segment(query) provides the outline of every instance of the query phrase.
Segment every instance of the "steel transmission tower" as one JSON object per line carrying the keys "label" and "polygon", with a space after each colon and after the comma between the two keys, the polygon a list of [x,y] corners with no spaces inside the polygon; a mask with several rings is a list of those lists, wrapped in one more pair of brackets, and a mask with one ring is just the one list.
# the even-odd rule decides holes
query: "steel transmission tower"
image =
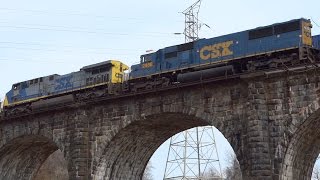
{"label": "steel transmission tower", "polygon": [[174,136],[170,139],[170,145],[167,160],[164,177],[165,180],[185,180],[189,179],[196,180],[218,180],[222,179],[221,168],[212,127],[210,125],[205,127],[199,127],[187,130],[178,134]]}
{"label": "steel transmission tower", "polygon": [[192,5],[182,12],[185,16],[185,27],[184,32],[185,38],[185,42],[191,42],[197,40],[199,37],[199,29],[200,27],[198,17],[199,12],[201,4],[201,0],[199,0]]}
{"label": "steel transmission tower", "polygon": [[[164,176],[164,180],[185,180],[189,179],[198,180],[205,180],[222,179],[221,168],[212,127],[210,126],[204,127],[198,127],[184,131],[170,138],[170,143]],[[198,16],[201,4],[201,0],[199,0],[192,5],[183,12],[185,16],[185,28],[184,32],[185,38],[185,42],[191,42],[199,39],[199,32],[200,26]]]}

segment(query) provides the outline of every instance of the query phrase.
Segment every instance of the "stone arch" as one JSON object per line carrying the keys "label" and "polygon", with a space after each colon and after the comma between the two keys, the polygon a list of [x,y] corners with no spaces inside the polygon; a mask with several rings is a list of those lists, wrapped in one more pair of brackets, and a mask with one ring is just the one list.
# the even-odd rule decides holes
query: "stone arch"
{"label": "stone arch", "polygon": [[320,127],[320,110],[319,109],[303,122],[299,125],[292,138],[285,153],[285,155],[282,166],[280,179],[300,179],[302,180],[307,179],[311,179],[314,164],[320,152],[320,129],[317,127]]}
{"label": "stone arch", "polygon": [[64,153],[64,146],[59,137],[55,136],[58,132],[47,127],[43,127],[36,121],[24,120],[22,126],[15,123],[11,124],[5,124],[0,130],[0,179],[33,179],[37,173],[38,170],[50,155],[59,149]]}
{"label": "stone arch", "polygon": [[69,179],[69,175],[67,162],[64,156],[64,153],[59,149],[58,149],[50,155],[40,167],[37,172],[33,179],[34,180],[43,180],[47,179],[54,180],[67,180]]}
{"label": "stone arch", "polygon": [[[211,119],[213,117],[208,115],[200,117],[194,110],[193,113],[171,112],[153,114],[149,114],[131,123],[119,131],[108,144],[100,161],[93,173],[94,179],[141,179],[146,165],[153,154],[162,143],[175,134],[188,129],[199,126],[213,125],[214,126],[221,129],[224,125],[220,121]],[[233,139],[225,132],[220,131],[227,137],[227,135],[230,143]]]}
{"label": "stone arch", "polygon": [[9,142],[3,146],[0,150],[0,179],[32,179],[41,165],[47,158],[51,154],[58,149],[57,145],[55,143],[43,136],[35,135],[29,135],[25,136],[21,136],[14,139]]}

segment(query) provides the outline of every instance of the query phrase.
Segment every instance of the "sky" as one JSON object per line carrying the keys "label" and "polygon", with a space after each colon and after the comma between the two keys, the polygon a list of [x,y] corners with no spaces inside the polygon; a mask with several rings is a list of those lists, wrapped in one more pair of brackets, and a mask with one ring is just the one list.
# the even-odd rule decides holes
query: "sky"
{"label": "sky", "polygon": [[[64,74],[77,71],[83,66],[111,59],[120,60],[129,65],[139,62],[140,55],[149,50],[156,50],[164,47],[184,43],[184,35],[176,35],[173,33],[182,33],[184,29],[184,16],[181,12],[191,5],[196,0],[163,0],[159,1],[145,0],[128,1],[120,0],[113,1],[105,0],[86,1],[82,0],[58,0],[52,1],[30,0],[26,1],[18,0],[0,0],[0,96],[1,100],[14,83],[52,74]],[[243,1],[235,0],[214,1],[210,0],[203,0],[199,15],[199,19],[211,28],[201,27],[200,38],[209,38],[222,35],[303,17],[313,20],[313,34],[320,34],[320,15],[319,10],[320,0],[281,0],[270,0],[266,1],[250,0]],[[168,147],[164,145],[155,153],[153,167],[155,179],[160,179],[164,176],[160,169],[164,166],[159,164],[158,159],[165,159]],[[216,136],[218,148],[224,152],[232,149],[221,134]]]}

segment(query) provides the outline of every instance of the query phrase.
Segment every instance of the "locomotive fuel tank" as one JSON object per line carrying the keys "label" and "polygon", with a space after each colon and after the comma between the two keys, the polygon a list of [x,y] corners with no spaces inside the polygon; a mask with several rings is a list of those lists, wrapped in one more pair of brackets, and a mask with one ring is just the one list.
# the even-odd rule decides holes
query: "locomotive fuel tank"
{"label": "locomotive fuel tank", "polygon": [[226,66],[217,67],[210,69],[206,69],[198,71],[188,72],[186,73],[178,74],[177,79],[177,81],[182,83],[185,82],[200,81],[198,80],[208,79],[219,76],[227,75],[231,75],[233,72],[233,67],[232,65],[228,65]]}
{"label": "locomotive fuel tank", "polygon": [[68,103],[70,103],[74,101],[74,98],[73,94],[68,94],[70,95],[66,95],[52,98],[48,99],[41,100],[33,102],[31,105],[32,110],[38,110],[45,109],[51,107],[62,105],[64,105]]}

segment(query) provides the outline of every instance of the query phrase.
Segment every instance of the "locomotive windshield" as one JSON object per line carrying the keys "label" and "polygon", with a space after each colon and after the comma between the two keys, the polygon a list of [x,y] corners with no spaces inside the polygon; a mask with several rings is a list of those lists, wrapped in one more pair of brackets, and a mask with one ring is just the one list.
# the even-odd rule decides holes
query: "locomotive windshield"
{"label": "locomotive windshield", "polygon": [[142,63],[146,62],[151,61],[152,57],[151,58],[151,54],[146,54],[148,55],[142,55],[140,58],[141,63]]}

